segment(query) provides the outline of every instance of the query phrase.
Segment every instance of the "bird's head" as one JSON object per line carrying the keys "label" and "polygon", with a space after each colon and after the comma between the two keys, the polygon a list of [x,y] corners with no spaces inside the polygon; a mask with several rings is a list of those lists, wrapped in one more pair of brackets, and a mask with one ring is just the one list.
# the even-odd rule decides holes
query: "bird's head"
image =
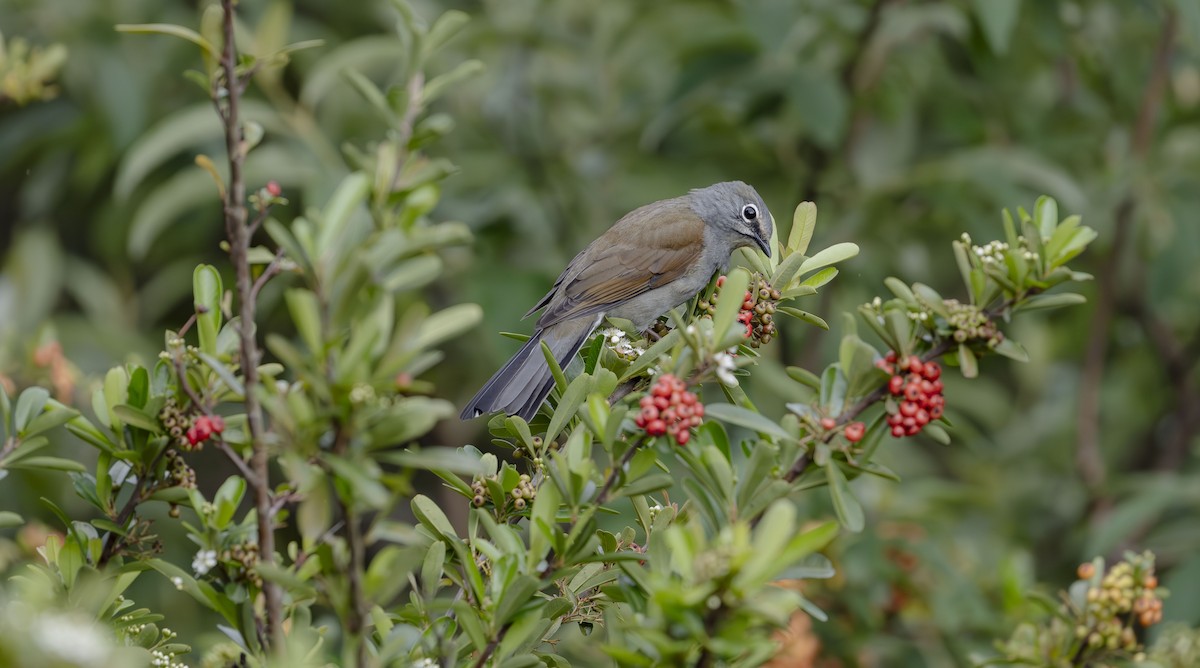
{"label": "bird's head", "polygon": [[731,244],[731,248],[756,247],[770,258],[771,254],[770,240],[773,228],[773,219],[763,199],[753,187],[741,181],[731,181],[714,184],[705,188],[692,190],[687,196],[690,206],[699,217]]}

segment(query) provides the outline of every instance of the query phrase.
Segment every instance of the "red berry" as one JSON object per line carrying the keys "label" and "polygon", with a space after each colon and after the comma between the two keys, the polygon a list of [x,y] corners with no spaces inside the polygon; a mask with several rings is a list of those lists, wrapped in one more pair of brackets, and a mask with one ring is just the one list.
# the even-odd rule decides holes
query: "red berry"
{"label": "red berry", "polygon": [[278,197],[282,194],[282,190],[280,185],[277,181],[271,180],[273,181],[269,181],[265,187],[266,191],[273,197]]}
{"label": "red berry", "polygon": [[669,401],[666,397],[662,396],[655,396],[653,399],[653,405],[659,410],[664,410],[670,405]]}
{"label": "red berry", "polygon": [[935,394],[933,387],[933,383],[928,380],[922,380],[920,383],[920,387],[923,394],[928,395]]}
{"label": "red berry", "polygon": [[213,431],[211,422],[207,416],[200,416],[194,421],[192,429],[195,429],[199,441],[207,440],[211,435]]}
{"label": "red berry", "polygon": [[645,426],[646,433],[652,436],[659,436],[666,433],[666,425],[664,421],[660,419],[656,419],[651,421]]}
{"label": "red berry", "polygon": [[913,426],[906,428],[906,435],[911,436],[916,435],[920,430],[920,426],[914,424]]}
{"label": "red berry", "polygon": [[213,433],[221,434],[225,428],[225,424],[222,417],[214,415],[209,418],[209,422]]}
{"label": "red berry", "polygon": [[186,433],[186,437],[190,445],[195,445],[201,441],[205,438],[201,438],[196,428],[194,426],[187,429]]}
{"label": "red berry", "polygon": [[918,384],[914,383],[909,383],[904,390],[904,395],[907,400],[912,401],[917,401],[921,399],[921,390]]}
{"label": "red berry", "polygon": [[901,424],[906,428],[912,428],[917,426],[916,421],[914,417],[904,417]]}
{"label": "red berry", "polygon": [[846,426],[844,433],[847,440],[853,443],[860,441],[863,437],[865,433],[865,424],[861,422],[852,422]]}
{"label": "red berry", "polygon": [[827,417],[820,420],[820,425],[822,429],[829,430],[834,429],[837,424],[836,420]]}
{"label": "red berry", "polygon": [[645,423],[659,418],[659,410],[652,406],[642,409],[639,418]]}
{"label": "red berry", "polygon": [[941,372],[940,366],[935,362],[926,362],[923,368],[922,373],[926,379],[933,381],[939,379]]}
{"label": "red berry", "polygon": [[912,417],[917,413],[918,407],[916,403],[911,401],[903,401],[899,407],[899,414],[905,417]]}
{"label": "red berry", "polygon": [[943,393],[944,387],[944,383],[939,379],[937,379],[932,382],[934,393],[939,394]]}
{"label": "red berry", "polygon": [[676,421],[678,417],[675,407],[671,407],[661,413],[660,418],[664,421],[668,423],[672,423]]}
{"label": "red berry", "polygon": [[923,364],[919,358],[914,355],[910,355],[907,360],[907,368],[910,372],[919,373],[923,370]]}
{"label": "red berry", "polygon": [[930,413],[923,409],[919,409],[914,416],[918,425],[922,427],[930,421]]}
{"label": "red berry", "polygon": [[897,361],[897,353],[894,351],[890,351],[886,354],[885,359],[887,362],[894,363]]}
{"label": "red berry", "polygon": [[679,446],[683,446],[687,444],[690,439],[690,432],[687,430],[680,430],[675,435],[675,440]]}
{"label": "red berry", "polygon": [[641,408],[654,407],[654,397],[649,395],[640,398],[639,405]]}
{"label": "red berry", "polygon": [[656,397],[668,398],[672,391],[667,382],[660,381],[653,388],[651,392]]}
{"label": "red berry", "polygon": [[684,404],[676,407],[675,409],[676,413],[680,418],[682,420],[689,418],[693,415],[693,408],[688,405]]}
{"label": "red berry", "polygon": [[705,408],[703,404],[697,402],[693,409],[693,413],[696,418],[703,418],[705,413]]}
{"label": "red berry", "polygon": [[929,408],[929,415],[931,419],[935,420],[941,418],[943,414],[944,410],[942,406],[938,405],[935,405]]}
{"label": "red berry", "polygon": [[898,425],[894,425],[891,429],[891,433],[893,437],[899,438],[904,436],[906,432],[905,427]]}
{"label": "red berry", "polygon": [[898,413],[889,415],[886,421],[889,426],[897,426],[901,424],[903,417]]}
{"label": "red berry", "polygon": [[890,393],[894,395],[899,395],[903,391],[904,381],[901,376],[893,376],[889,381],[888,388]]}
{"label": "red berry", "polygon": [[724,284],[726,280],[726,276],[724,275],[720,275],[722,276],[719,276],[716,282],[717,287],[722,287]]}

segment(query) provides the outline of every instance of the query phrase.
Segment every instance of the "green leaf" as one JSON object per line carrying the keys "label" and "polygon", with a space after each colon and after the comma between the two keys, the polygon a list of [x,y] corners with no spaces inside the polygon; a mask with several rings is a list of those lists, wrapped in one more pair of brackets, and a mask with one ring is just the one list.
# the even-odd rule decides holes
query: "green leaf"
{"label": "green leaf", "polygon": [[785,370],[789,377],[798,382],[815,390],[820,389],[820,378],[806,369],[800,367],[788,366]]}
{"label": "green leaf", "polygon": [[864,529],[865,520],[863,510],[859,502],[850,489],[847,479],[836,462],[831,462],[824,467],[834,507],[840,523],[849,531],[857,533]]}
{"label": "green leaf", "polygon": [[324,352],[319,303],[317,297],[312,291],[301,288],[296,288],[285,291],[285,298],[290,314],[299,334],[313,354],[319,357],[324,357]]}
{"label": "green leaf", "polygon": [[32,437],[50,430],[78,417],[79,412],[52,399],[47,401],[41,413],[28,423],[23,431],[19,432],[19,436],[26,440]]}
{"label": "green leaf", "polygon": [[807,201],[799,204],[794,211],[792,225],[787,245],[792,252],[802,255],[806,253],[815,229],[817,214],[817,206],[812,202]]}
{"label": "green leaf", "polygon": [[161,432],[162,428],[157,419],[148,415],[144,412],[127,404],[120,404],[113,407],[113,411],[118,418],[125,424],[129,426],[138,428],[156,434]]}
{"label": "green leaf", "polygon": [[947,431],[941,425],[930,423],[923,428],[922,432],[930,438],[943,445],[949,445],[951,442],[951,438]]}
{"label": "green leaf", "polygon": [[792,307],[783,306],[777,307],[777,311],[799,319],[827,331],[829,330],[829,326],[825,320],[815,314]]}
{"label": "green leaf", "polygon": [[820,251],[806,260],[797,271],[797,276],[802,276],[809,272],[853,258],[859,254],[859,248],[855,243],[843,242],[834,245]]}
{"label": "green leaf", "polygon": [[997,353],[1020,362],[1029,362],[1030,358],[1028,353],[1022,345],[1014,340],[1006,338],[992,349]]}
{"label": "green leaf", "polygon": [[534,595],[540,588],[540,580],[530,575],[519,575],[507,584],[496,607],[492,622],[498,628],[510,619],[521,607],[530,602]]}
{"label": "green leaf", "polygon": [[591,376],[584,374],[574,379],[563,393],[551,419],[545,435],[545,442],[553,441],[560,431],[575,414],[586,398],[593,381]]}
{"label": "green leaf", "polygon": [[745,427],[764,435],[778,439],[789,440],[789,436],[785,430],[773,421],[759,413],[728,403],[706,405],[706,415],[724,422]]}
{"label": "green leaf", "polygon": [[664,489],[672,487],[675,483],[674,477],[668,473],[656,473],[641,477],[620,488],[620,494],[624,496],[634,496],[648,494]]}
{"label": "green leaf", "polygon": [[976,356],[970,348],[964,343],[958,346],[957,357],[962,375],[967,378],[975,378],[978,374],[978,368]]}
{"label": "green leaf", "polygon": [[[749,283],[749,275],[743,268],[737,268],[726,274],[726,280],[721,290],[722,297],[718,302],[713,318],[713,339],[720,342],[730,330],[741,307],[743,296]],[[650,355],[643,354],[643,358]]]}
{"label": "green leaf", "polygon": [[199,348],[202,352],[212,355],[218,353],[216,344],[221,323],[221,312],[220,305],[223,293],[222,282],[219,272],[211,265],[201,264],[196,267],[193,276],[193,288],[196,313],[196,323],[199,341]]}
{"label": "green leaf", "polygon": [[58,457],[46,456],[29,456],[7,465],[8,468],[17,469],[37,469],[56,470],[81,473],[87,472],[87,468],[81,463],[77,461]]}
{"label": "green leaf", "polygon": [[1053,198],[1043,195],[1036,200],[1034,211],[1034,224],[1040,233],[1043,239],[1050,239],[1059,223],[1057,203]]}
{"label": "green leaf", "polygon": [[42,413],[43,409],[49,398],[49,391],[44,388],[34,386],[28,388],[21,393],[17,400],[14,415],[14,431],[19,435],[23,435],[27,427],[34,418]]}
{"label": "green leaf", "polygon": [[425,35],[421,45],[421,60],[424,61],[464,28],[470,19],[466,13],[458,10],[448,10],[438,17]]}
{"label": "green leaf", "polygon": [[248,483],[242,476],[230,476],[222,484],[214,496],[212,502],[216,509],[216,515],[212,526],[218,530],[223,530],[228,526],[243,498]]}
{"label": "green leaf", "polygon": [[334,248],[342,239],[352,215],[365,199],[369,191],[370,183],[368,175],[362,172],[353,172],[343,179],[323,210],[315,247],[317,254],[324,260],[329,259]]}
{"label": "green leaf", "polygon": [[231,369],[222,362],[213,356],[203,352],[198,352],[199,359],[215,373],[230,391],[239,397],[244,396],[245,392],[244,386],[240,380],[236,377]]}
{"label": "green leaf", "polygon": [[1024,300],[1014,308],[1014,311],[1030,311],[1050,309],[1083,304],[1087,302],[1086,296],[1076,293],[1057,293],[1050,294],[1035,295]]}
{"label": "green leaf", "polygon": [[445,543],[439,541],[432,544],[428,549],[421,568],[421,585],[427,599],[432,599],[438,591],[445,563],[446,549]]}
{"label": "green leaf", "polygon": [[411,500],[411,507],[419,522],[436,535],[446,541],[457,537],[455,530],[444,513],[434,501],[425,495],[419,494]]}
{"label": "green leaf", "polygon": [[137,34],[159,34],[177,37],[193,43],[201,48],[206,56],[215,60],[219,59],[220,55],[216,48],[207,40],[194,30],[176,24],[153,23],[155,24],[119,24],[114,27],[119,32]]}
{"label": "green leaf", "polygon": [[6,529],[20,526],[24,524],[23,518],[17,513],[9,511],[0,511],[0,529]]}
{"label": "green leaf", "polygon": [[422,322],[410,343],[411,349],[420,350],[437,345],[458,336],[482,322],[483,312],[479,305],[467,303],[455,305],[432,314]]}

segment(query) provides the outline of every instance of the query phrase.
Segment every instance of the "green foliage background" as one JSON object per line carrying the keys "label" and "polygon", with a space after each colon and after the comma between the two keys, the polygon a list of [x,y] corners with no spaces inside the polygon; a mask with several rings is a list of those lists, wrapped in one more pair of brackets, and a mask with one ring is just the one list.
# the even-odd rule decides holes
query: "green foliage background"
{"label": "green foliage background", "polygon": [[[828,317],[872,298],[890,274],[949,290],[959,281],[947,245],[964,231],[981,240],[999,236],[999,208],[1047,193],[1101,233],[1092,250],[1073,264],[1100,279],[1085,287],[1091,304],[1012,324],[1011,334],[1030,350],[1031,364],[997,366],[979,380],[946,379],[953,445],[905,441],[876,456],[906,479],[902,485],[869,479],[855,484],[870,513],[866,533],[838,539],[836,580],[808,594],[833,617],[814,626],[830,657],[873,657],[884,665],[957,665],[970,647],[1007,634],[1024,592],[1038,582],[1064,586],[1078,562],[1129,547],[1155,550],[1167,589],[1166,620],[1200,624],[1200,484],[1196,452],[1200,421],[1200,264],[1200,185],[1200,8],[1193,0],[704,1],[689,2],[488,0],[414,4],[422,17],[458,7],[474,19],[439,57],[441,72],[476,58],[484,72],[435,102],[458,127],[431,150],[458,165],[435,216],[465,221],[477,235],[473,246],[446,252],[447,278],[426,289],[435,307],[472,301],[484,307],[484,324],[453,344],[431,376],[439,395],[460,404],[516,347],[495,331],[526,331],[519,318],[577,251],[625,210],[719,180],[742,179],[757,186],[782,222],[801,198],[821,207],[820,246],[851,239],[863,248],[814,310]],[[190,312],[191,269],[201,260],[221,265],[219,204],[210,177],[191,163],[195,153],[220,154],[220,130],[210,106],[181,72],[194,66],[195,48],[179,40],[116,34],[114,23],[197,22],[193,3],[152,1],[6,0],[0,7],[3,35],[68,48],[55,98],[22,106],[0,100],[0,371],[21,384],[48,380],[32,356],[38,344],[57,337],[78,373],[81,397],[111,364],[157,353],[163,328],[176,327]],[[256,80],[246,114],[267,132],[247,166],[250,185],[279,180],[297,212],[324,201],[346,170],[339,146],[379,136],[384,126],[339,73],[350,66],[382,84],[395,83],[403,48],[382,33],[386,2],[245,1],[240,8],[260,47],[311,38],[326,42]],[[770,415],[790,399],[783,364],[813,367],[832,358],[838,337],[807,327],[784,328],[748,393]],[[73,508],[78,502],[58,477],[21,475],[0,480],[0,507],[54,523],[39,496]],[[429,442],[450,445],[485,441],[482,424],[450,421],[438,426]],[[210,625],[202,611],[179,607],[171,622],[182,635]],[[202,486],[217,487],[228,466],[213,455],[199,471]],[[166,589],[135,594],[141,603],[168,609],[182,596]],[[0,571],[22,558],[20,545],[5,541]],[[263,293],[264,313],[282,307],[280,292]],[[84,446],[63,442],[59,452],[92,457]],[[1094,390],[1098,415],[1080,414]]]}

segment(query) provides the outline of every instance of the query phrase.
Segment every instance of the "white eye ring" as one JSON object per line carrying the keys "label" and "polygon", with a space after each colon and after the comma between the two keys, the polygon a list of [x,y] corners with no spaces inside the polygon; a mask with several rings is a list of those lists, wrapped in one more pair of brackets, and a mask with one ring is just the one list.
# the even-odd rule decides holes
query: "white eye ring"
{"label": "white eye ring", "polygon": [[742,217],[747,223],[757,219],[759,213],[757,207],[752,204],[746,204],[742,210]]}

